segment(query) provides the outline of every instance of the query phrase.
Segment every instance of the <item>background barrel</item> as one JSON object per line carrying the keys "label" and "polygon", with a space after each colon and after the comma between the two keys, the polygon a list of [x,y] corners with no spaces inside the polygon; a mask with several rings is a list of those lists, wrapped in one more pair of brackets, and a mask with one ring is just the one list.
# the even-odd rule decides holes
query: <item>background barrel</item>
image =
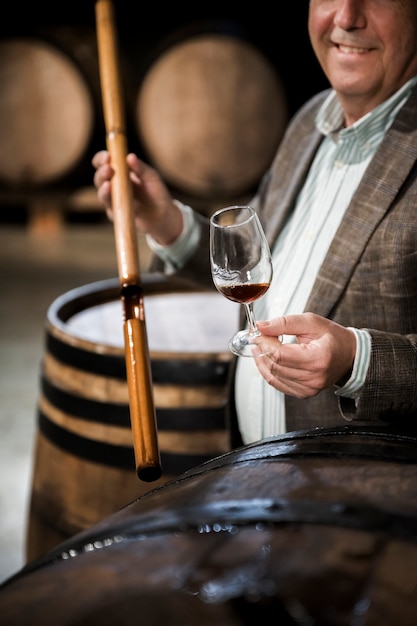
{"label": "background barrel", "polygon": [[[0,40],[0,79],[2,86],[0,98],[0,133],[2,148],[0,155],[0,182],[5,189],[23,191],[33,191],[61,182],[85,165],[86,159],[90,157],[88,150],[95,129],[97,111],[94,96],[95,75],[97,68],[95,61],[95,42],[79,34],[77,41],[71,31],[62,29],[58,44],[53,39],[34,32],[32,36],[10,36]],[[78,63],[77,48],[83,50],[82,65]]]}
{"label": "background barrel", "polygon": [[76,28],[66,25],[39,24],[36,19],[30,26],[10,26],[10,32],[0,38],[0,79],[3,87],[0,93],[0,136],[2,148],[0,156],[0,201],[7,209],[4,219],[19,222],[24,216],[32,233],[51,234],[61,229],[70,214],[80,215],[92,211],[97,215],[97,204],[91,192],[91,159],[97,145],[102,146],[104,136],[98,66],[96,38],[94,29],[81,24]]}
{"label": "background barrel", "polygon": [[286,626],[350,626],[357,623],[372,626],[415,626],[415,609],[417,605],[417,508],[416,435],[399,429],[365,425],[294,432],[237,449],[212,460],[151,491],[92,528],[67,541],[46,556],[31,563],[0,587],[0,612],[8,626],[40,626],[52,620],[57,626],[94,625],[136,625],[138,615],[146,615],[146,624],[219,624],[229,626],[276,623]]}
{"label": "background barrel", "polygon": [[[287,38],[277,36],[275,20],[265,19],[264,12],[241,6],[237,14],[234,2],[223,2],[208,7],[197,3],[192,6],[148,5],[145,20],[141,4],[120,1],[115,5],[127,109],[127,128],[129,147],[143,157],[161,161],[175,195],[206,213],[231,200],[244,201],[253,194],[258,181],[248,190],[254,173],[262,174],[273,143],[279,139],[281,124],[292,116],[311,95],[329,85],[312,51],[307,32],[308,3],[284,3],[280,8],[281,23],[298,26],[297,57],[288,62]],[[45,0],[36,2],[9,3],[7,18],[0,22],[0,42],[15,39],[46,44],[52,55],[55,68],[61,66],[63,73],[53,72],[51,85],[43,74],[36,85],[35,74],[20,66],[21,84],[17,76],[7,72],[8,57],[2,55],[6,68],[2,74],[3,119],[16,120],[11,115],[9,94],[13,93],[17,101],[16,114],[27,112],[20,128],[28,127],[40,142],[38,162],[22,135],[9,132],[13,125],[0,125],[9,146],[16,139],[16,150],[10,153],[11,163],[3,162],[3,176],[0,169],[0,199],[2,219],[21,221],[28,213],[30,229],[48,233],[62,226],[66,218],[77,219],[84,213],[95,216],[97,209],[89,192],[92,180],[91,161],[93,154],[104,146],[105,133],[101,107],[95,36],[96,23],[94,2],[75,0],[67,12]],[[45,128],[44,117],[39,117],[37,126],[32,126],[35,111],[39,110],[39,97],[43,97],[52,125]],[[83,128],[93,135],[83,152]],[[80,124],[74,127],[71,115],[81,108]],[[185,153],[176,144],[182,127]],[[68,76],[67,61],[76,74],[75,84]],[[97,118],[92,130],[88,119],[89,111]],[[170,99],[166,102],[154,101],[157,95]],[[159,126],[164,138],[154,138]],[[242,146],[249,148],[244,156],[238,151]],[[50,146],[52,135],[57,138],[56,145]],[[190,125],[185,125],[184,116],[189,116]],[[168,64],[172,64],[173,74],[168,73]],[[27,55],[27,69],[33,65]],[[56,161],[51,158],[50,150],[55,152]],[[86,87],[89,99],[82,97]],[[63,122],[57,130],[58,119]]]}
{"label": "background barrel", "polygon": [[47,313],[45,345],[46,350],[42,363],[37,432],[27,542],[27,556],[32,560],[64,539],[92,525],[151,488],[229,449],[225,412],[228,370],[231,359],[226,342],[237,326],[238,308],[217,293],[199,291],[185,283],[155,274],[144,274],[143,280],[147,326],[159,444],[163,474],[161,479],[151,484],[139,480],[136,473],[130,424],[128,387],[126,376],[122,310],[119,279],[96,282],[71,291],[54,300]]}
{"label": "background barrel", "polygon": [[172,33],[168,40],[160,43],[159,53],[155,55],[139,86],[135,107],[136,124],[142,145],[148,157],[173,188],[195,199],[224,202],[251,192],[271,162],[287,122],[287,101],[284,86],[276,70],[268,58],[250,42],[226,29],[222,32],[218,29]]}

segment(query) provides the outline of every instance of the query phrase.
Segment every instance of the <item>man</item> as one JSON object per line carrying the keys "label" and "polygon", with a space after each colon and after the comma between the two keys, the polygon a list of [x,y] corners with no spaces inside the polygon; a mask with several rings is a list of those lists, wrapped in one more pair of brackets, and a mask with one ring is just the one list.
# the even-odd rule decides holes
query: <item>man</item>
{"label": "man", "polygon": [[[310,0],[308,26],[312,46],[332,88],[312,98],[291,121],[273,163],[252,203],[262,219],[274,258],[274,281],[255,313],[263,336],[254,347],[254,358],[239,358],[230,405],[233,426],[235,409],[239,427],[232,440],[233,445],[255,441],[290,430],[340,424],[345,420],[384,421],[411,416],[417,405],[417,3],[413,0]],[[137,228],[148,234],[148,240],[156,256],[153,266],[210,284],[207,220],[174,200],[156,172],[132,155],[127,155],[134,191]],[[104,150],[93,157],[98,195],[112,218],[110,195],[112,170]],[[258,356],[268,347],[268,356]]]}

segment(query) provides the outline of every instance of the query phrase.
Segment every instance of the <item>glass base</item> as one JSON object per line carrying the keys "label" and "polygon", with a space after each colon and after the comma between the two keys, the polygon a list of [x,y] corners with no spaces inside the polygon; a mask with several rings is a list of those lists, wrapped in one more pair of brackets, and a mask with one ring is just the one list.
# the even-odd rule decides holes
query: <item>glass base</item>
{"label": "glass base", "polygon": [[250,334],[247,330],[242,330],[237,333],[230,339],[229,344],[229,348],[232,353],[238,356],[253,357],[253,353],[252,352],[254,345],[252,342],[252,338],[257,335]]}

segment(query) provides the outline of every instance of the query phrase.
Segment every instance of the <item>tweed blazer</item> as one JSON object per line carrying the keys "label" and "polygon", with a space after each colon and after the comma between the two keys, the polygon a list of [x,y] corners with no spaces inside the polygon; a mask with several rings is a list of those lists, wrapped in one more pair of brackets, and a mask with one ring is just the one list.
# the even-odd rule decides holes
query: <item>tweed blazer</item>
{"label": "tweed blazer", "polygon": [[[286,396],[287,431],[322,426],[339,426],[349,420],[386,423],[405,419],[414,421],[417,407],[417,86],[409,98],[399,112],[369,165],[352,199],[327,253],[309,297],[305,309],[329,318],[343,325],[369,329],[372,341],[372,356],[365,384],[358,401],[339,399],[331,388],[314,397],[302,400]],[[326,90],[310,99],[291,120],[270,168],[262,180],[257,194],[252,203],[261,217],[269,243],[273,244],[291,211],[322,138],[314,123],[316,113],[330,91]],[[201,243],[196,254],[180,272],[186,278],[210,285],[207,219],[198,216],[203,226]],[[231,393],[230,414],[233,446],[240,443],[233,398]]]}

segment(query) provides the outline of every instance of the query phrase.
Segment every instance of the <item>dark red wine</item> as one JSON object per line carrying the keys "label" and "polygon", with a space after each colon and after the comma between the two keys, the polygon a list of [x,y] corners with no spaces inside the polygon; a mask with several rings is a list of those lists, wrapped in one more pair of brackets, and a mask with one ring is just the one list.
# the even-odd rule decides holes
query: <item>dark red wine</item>
{"label": "dark red wine", "polygon": [[228,299],[239,303],[247,303],[255,301],[259,298],[268,290],[270,283],[243,283],[245,284],[224,285],[218,286],[218,290]]}

